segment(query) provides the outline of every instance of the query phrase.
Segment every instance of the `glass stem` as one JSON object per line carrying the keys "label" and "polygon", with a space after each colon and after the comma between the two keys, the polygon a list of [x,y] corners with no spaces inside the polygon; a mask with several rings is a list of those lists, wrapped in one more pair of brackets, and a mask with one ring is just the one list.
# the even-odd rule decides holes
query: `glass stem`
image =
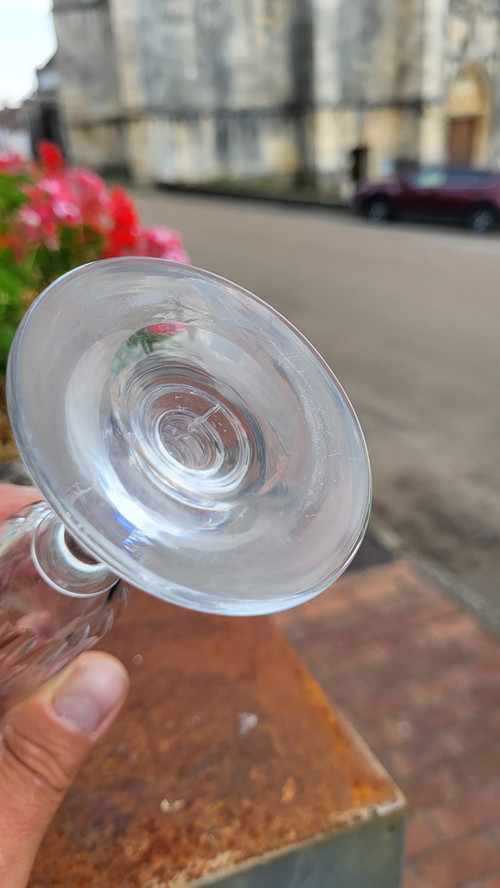
{"label": "glass stem", "polygon": [[129,588],[104,565],[98,562],[67,533],[62,523],[46,503],[41,502],[27,507],[9,519],[0,528],[0,713],[45,681],[83,652],[92,648],[113,625],[128,600]]}
{"label": "glass stem", "polygon": [[68,533],[57,515],[51,509],[42,519],[36,528],[32,538],[31,551],[32,562],[42,579],[57,591],[65,595],[75,597],[92,597],[109,591],[120,579],[103,564],[98,562],[81,547]]}

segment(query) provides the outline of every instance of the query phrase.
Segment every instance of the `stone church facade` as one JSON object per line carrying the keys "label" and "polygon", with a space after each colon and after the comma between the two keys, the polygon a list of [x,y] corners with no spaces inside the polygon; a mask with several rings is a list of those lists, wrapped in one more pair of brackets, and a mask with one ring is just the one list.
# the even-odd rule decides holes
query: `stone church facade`
{"label": "stone church facade", "polygon": [[137,182],[196,184],[244,179],[310,182],[335,195],[347,196],[356,178],[388,176],[407,165],[449,162],[462,165],[500,166],[500,0],[53,0],[60,72],[60,96],[72,161],[100,169],[125,167]]}

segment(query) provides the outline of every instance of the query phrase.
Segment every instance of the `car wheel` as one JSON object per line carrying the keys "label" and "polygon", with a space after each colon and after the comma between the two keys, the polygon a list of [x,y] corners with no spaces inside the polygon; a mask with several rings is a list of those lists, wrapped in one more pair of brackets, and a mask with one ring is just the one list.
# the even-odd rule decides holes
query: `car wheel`
{"label": "car wheel", "polygon": [[365,207],[365,215],[370,221],[377,222],[385,222],[391,217],[391,208],[389,200],[383,196],[375,196],[368,201]]}
{"label": "car wheel", "polygon": [[480,234],[487,233],[493,230],[497,223],[497,214],[494,207],[487,205],[472,207],[467,216],[467,226],[473,231]]}

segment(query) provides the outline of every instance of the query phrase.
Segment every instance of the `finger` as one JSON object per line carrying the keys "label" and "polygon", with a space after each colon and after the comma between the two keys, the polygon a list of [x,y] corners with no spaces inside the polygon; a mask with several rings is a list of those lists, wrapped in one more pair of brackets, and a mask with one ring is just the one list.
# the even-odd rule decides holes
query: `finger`
{"label": "finger", "polygon": [[7,885],[11,888],[22,888],[26,885],[37,849],[52,817],[87,754],[113,721],[127,694],[128,676],[123,665],[112,656],[100,652],[84,653],[68,667],[5,715],[0,724],[0,885]]}
{"label": "finger", "polygon": [[12,484],[0,484],[0,520],[3,520],[28,505],[42,499],[40,492],[35,487],[29,486],[23,486]]}

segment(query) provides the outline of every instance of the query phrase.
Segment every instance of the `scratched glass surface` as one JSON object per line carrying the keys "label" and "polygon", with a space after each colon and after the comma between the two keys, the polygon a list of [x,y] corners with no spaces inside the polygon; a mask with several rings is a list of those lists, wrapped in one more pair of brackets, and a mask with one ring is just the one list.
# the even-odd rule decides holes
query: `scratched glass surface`
{"label": "scratched glass surface", "polygon": [[16,397],[13,401],[13,422],[23,455],[43,493],[70,531],[96,556],[122,577],[160,597],[202,610],[232,613],[260,613],[278,610],[310,597],[332,583],[352,557],[365,528],[370,502],[370,476],[365,443],[355,413],[331,370],[302,335],[273,309],[236,285],[208,273],[174,263],[136,258],[105,261],[78,269],[54,283],[36,303],[16,343],[12,363]]}

